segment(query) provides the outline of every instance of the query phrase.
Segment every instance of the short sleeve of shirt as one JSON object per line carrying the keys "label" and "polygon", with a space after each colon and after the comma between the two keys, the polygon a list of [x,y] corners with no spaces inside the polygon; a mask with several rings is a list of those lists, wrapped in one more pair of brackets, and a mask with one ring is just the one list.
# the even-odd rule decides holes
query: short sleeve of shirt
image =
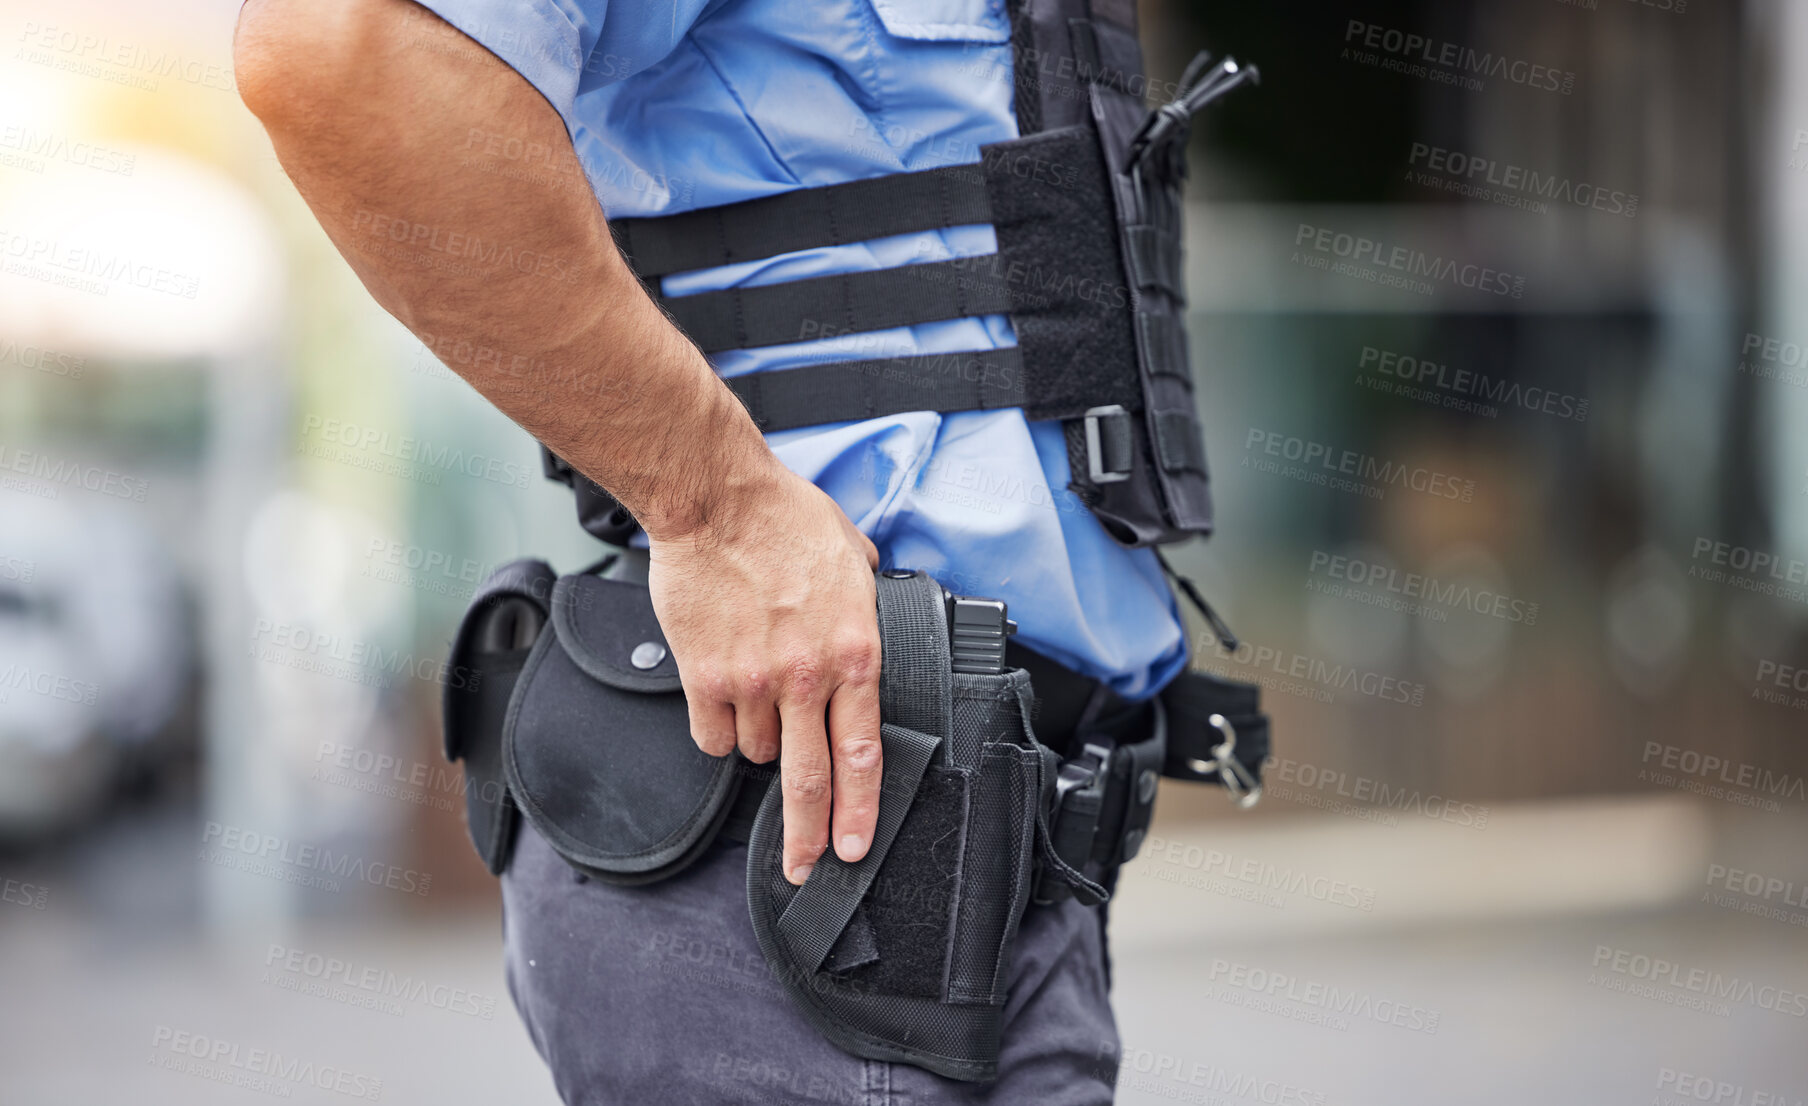
{"label": "short sleeve of shirt", "polygon": [[569,123],[578,94],[614,83],[653,66],[671,53],[711,0],[422,0],[421,4],[511,66],[545,96]]}

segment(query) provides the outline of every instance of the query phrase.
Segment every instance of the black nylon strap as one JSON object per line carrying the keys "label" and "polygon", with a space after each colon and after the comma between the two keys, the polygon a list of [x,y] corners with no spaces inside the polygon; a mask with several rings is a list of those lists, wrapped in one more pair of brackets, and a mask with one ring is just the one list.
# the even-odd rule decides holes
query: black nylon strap
{"label": "black nylon strap", "polygon": [[705,353],[782,344],[849,333],[1009,311],[1012,298],[1005,283],[978,271],[986,260],[968,258],[909,265],[889,269],[833,275],[756,287],[736,288],[660,300],[675,322]]}
{"label": "black nylon strap", "polygon": [[910,411],[946,412],[1020,407],[1027,401],[1021,353],[1015,346],[996,350],[829,363],[745,374],[726,381],[747,408],[756,425],[766,433],[825,423],[866,419]]}
{"label": "black nylon strap", "polygon": [[897,575],[889,571],[875,577],[882,652],[880,685],[881,717],[896,725],[948,741],[952,730],[953,669],[946,609],[939,583],[921,572]]}
{"label": "black nylon strap", "polygon": [[1131,274],[1140,289],[1161,291],[1184,303],[1183,248],[1174,229],[1146,224],[1127,226],[1126,237]]}
{"label": "black nylon strap", "polygon": [[1135,0],[1091,0],[1089,7],[1095,19],[1108,21],[1116,24],[1134,34],[1137,28],[1137,9]]}
{"label": "black nylon strap", "polygon": [[992,222],[983,171],[979,165],[957,165],[916,172],[900,173],[790,192],[667,216],[610,220],[610,226],[636,273],[643,278],[760,259],[809,248],[856,243],[904,233]]}
{"label": "black nylon strap", "polygon": [[1189,411],[1156,412],[1153,419],[1156,453],[1162,468],[1169,472],[1194,471],[1203,473],[1207,471],[1202,439],[1196,420]]}
{"label": "black nylon strap", "polygon": [[1161,775],[1169,778],[1202,782],[1224,783],[1216,769],[1199,770],[1213,761],[1213,749],[1224,740],[1224,734],[1209,722],[1212,715],[1221,715],[1236,734],[1234,757],[1256,781],[1261,780],[1264,763],[1272,750],[1269,717],[1260,710],[1260,688],[1253,684],[1220,678],[1198,670],[1185,670],[1166,687],[1160,695],[1168,714],[1168,741]]}
{"label": "black nylon strap", "polygon": [[1153,374],[1170,376],[1192,385],[1192,376],[1184,329],[1179,318],[1173,315],[1138,312],[1136,321],[1149,370]]}
{"label": "black nylon strap", "polygon": [[869,889],[912,802],[923,776],[941,740],[888,722],[881,727],[882,773],[880,800],[873,840],[866,854],[856,863],[843,862],[832,850],[825,852],[778,919],[777,930],[804,972],[813,973],[820,968]]}
{"label": "black nylon strap", "polygon": [[1099,451],[1102,470],[1108,473],[1127,473],[1134,470],[1134,453],[1135,447],[1131,417],[1127,413],[1098,417]]}

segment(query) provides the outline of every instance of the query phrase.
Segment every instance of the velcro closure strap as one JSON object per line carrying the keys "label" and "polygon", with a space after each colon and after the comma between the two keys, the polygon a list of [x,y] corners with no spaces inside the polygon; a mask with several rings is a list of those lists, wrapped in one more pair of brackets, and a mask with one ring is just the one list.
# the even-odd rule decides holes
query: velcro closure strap
{"label": "velcro closure strap", "polygon": [[880,684],[881,716],[899,727],[947,740],[952,732],[953,670],[947,610],[940,585],[925,573],[899,573],[888,571],[875,576],[882,655]]}
{"label": "velcro closure strap", "polygon": [[[825,852],[778,919],[777,930],[798,967],[811,974],[820,969],[872,884],[920,785],[923,776],[941,740],[888,722],[881,727],[883,768],[879,807],[872,845],[860,861],[849,864],[830,851]],[[764,805],[783,804],[779,789],[770,790]]]}

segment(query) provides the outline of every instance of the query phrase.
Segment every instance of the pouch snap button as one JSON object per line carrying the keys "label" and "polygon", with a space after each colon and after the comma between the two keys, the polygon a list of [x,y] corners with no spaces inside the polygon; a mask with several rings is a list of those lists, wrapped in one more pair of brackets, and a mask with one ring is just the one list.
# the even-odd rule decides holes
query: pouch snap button
{"label": "pouch snap button", "polygon": [[656,642],[649,641],[641,643],[635,647],[630,656],[630,662],[636,669],[647,670],[656,667],[666,658],[667,651],[664,646]]}

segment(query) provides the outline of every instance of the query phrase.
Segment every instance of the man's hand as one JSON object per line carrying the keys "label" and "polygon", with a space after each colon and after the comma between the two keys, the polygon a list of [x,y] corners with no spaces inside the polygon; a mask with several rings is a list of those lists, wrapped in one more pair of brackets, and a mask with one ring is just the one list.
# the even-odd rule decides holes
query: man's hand
{"label": "man's hand", "polygon": [[879,694],[880,648],[875,603],[876,550],[825,493],[780,467],[775,469],[769,488],[747,490],[712,516],[710,525],[665,537],[652,533],[650,580],[653,601],[682,676],[690,712],[692,737],[704,752],[721,757],[737,747],[753,763],[779,759],[785,830],[783,866],[788,879],[801,885],[833,833],[836,853],[845,861],[859,860],[870,846],[877,815],[881,771]]}
{"label": "man's hand", "polygon": [[[738,401],[644,291],[616,248],[558,111],[513,69],[410,0],[248,0],[235,38],[235,74],[242,97],[267,128],[281,163],[331,239],[377,301],[433,349],[482,351],[447,364],[518,424],[626,505],[652,537],[652,595],[691,700],[693,736],[711,754],[739,747],[754,761],[780,758],[786,818],[785,872],[800,883],[827,840],[832,801],[837,853],[849,861],[865,854],[875,822],[880,769],[875,551],[826,495],[782,468]],[[474,153],[511,145],[545,155],[521,183]]]}

